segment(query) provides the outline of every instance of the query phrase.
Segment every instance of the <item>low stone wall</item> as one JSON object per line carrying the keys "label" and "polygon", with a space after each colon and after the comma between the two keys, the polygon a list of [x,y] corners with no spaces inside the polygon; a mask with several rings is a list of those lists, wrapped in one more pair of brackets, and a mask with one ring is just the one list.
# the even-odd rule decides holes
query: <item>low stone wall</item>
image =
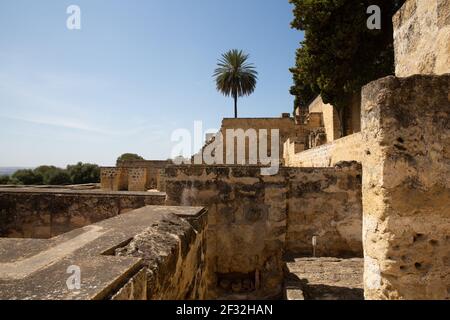
{"label": "low stone wall", "polygon": [[138,192],[134,193],[124,192],[105,192],[92,190],[86,191],[79,191],[25,188],[20,189],[14,188],[9,189],[1,188],[0,193],[0,237],[31,238],[49,238],[105,219],[110,218],[147,205],[159,205],[165,202],[165,193]]}
{"label": "low stone wall", "polygon": [[395,57],[396,63],[396,75],[399,77],[405,77],[417,74],[441,74],[450,73],[450,0],[407,0],[404,6],[398,11],[393,20],[394,26]]}
{"label": "low stone wall", "polygon": [[450,75],[436,76],[416,76],[406,78],[387,77],[371,83],[363,88],[363,139],[365,148],[363,166],[364,245],[365,253],[365,296],[369,299],[450,299],[450,111]]}
{"label": "low stone wall", "polygon": [[329,255],[338,255],[343,254],[360,256],[362,252],[361,235],[362,230],[361,219],[360,175],[362,170],[357,163],[337,168],[281,168],[279,174],[272,176],[264,176],[260,174],[261,168],[256,166],[169,166],[165,171],[164,178],[167,196],[166,205],[199,205],[207,207],[209,212],[207,239],[207,262],[209,273],[209,298],[225,297],[250,298],[273,298],[282,293],[283,263],[283,252],[289,252],[293,254],[307,255],[312,253],[311,238],[316,234],[319,239],[318,254]]}
{"label": "low stone wall", "polygon": [[362,139],[362,133],[357,133],[352,135],[339,139],[325,145],[297,153],[296,152],[296,142],[287,141],[284,148],[285,151],[284,158],[285,165],[289,167],[332,167],[338,163],[344,161],[353,161],[362,162],[362,151],[363,147],[361,137]]}
{"label": "low stone wall", "polygon": [[[201,214],[197,217],[186,217],[181,213],[188,208],[178,208],[178,216],[169,215],[137,235],[125,246],[115,250],[115,255],[122,257],[137,257],[142,258],[146,273],[139,273],[128,281],[128,283],[115,294],[112,299],[117,300],[128,300],[133,299],[142,292],[138,289],[137,293],[135,288],[147,288],[145,294],[146,300],[197,300],[206,298],[207,277],[205,260],[206,252],[206,237],[207,221],[206,214]],[[169,206],[168,213],[171,210]]]}
{"label": "low stone wall", "polygon": [[[50,239],[22,239],[0,238],[0,300],[90,300],[111,299],[115,300],[192,299],[202,299],[206,297],[205,234],[207,226],[206,210],[202,208],[147,206],[124,215],[117,216],[64,234]],[[76,284],[77,271],[79,276],[78,287],[69,287]]]}

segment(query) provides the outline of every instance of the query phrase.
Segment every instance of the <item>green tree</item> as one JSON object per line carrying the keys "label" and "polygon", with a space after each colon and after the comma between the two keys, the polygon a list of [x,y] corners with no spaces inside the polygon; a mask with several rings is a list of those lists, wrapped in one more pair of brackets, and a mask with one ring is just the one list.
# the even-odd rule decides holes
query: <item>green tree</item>
{"label": "green tree", "polygon": [[26,185],[42,185],[43,183],[43,177],[40,173],[36,173],[32,170],[28,169],[23,169],[15,172],[12,176],[12,180],[19,184]]}
{"label": "green tree", "polygon": [[67,171],[73,184],[99,183],[100,179],[100,169],[98,165],[80,162],[75,165],[71,165],[67,166]]}
{"label": "green tree", "polygon": [[126,161],[141,160],[145,160],[144,158],[136,154],[129,153],[125,153],[118,157],[116,163],[118,166],[119,162]]}
{"label": "green tree", "polygon": [[50,183],[50,177],[60,170],[62,170],[54,166],[42,165],[44,166],[40,166],[34,169],[34,173],[43,177],[43,184],[53,184],[55,183]]}
{"label": "green tree", "polygon": [[[374,80],[394,73],[393,31],[392,16],[406,0],[289,0],[294,6],[294,19],[292,23],[293,28],[304,31],[305,35],[296,55],[296,66],[292,69],[294,84],[290,93],[296,96],[296,106],[305,107],[313,96],[320,94],[325,103],[330,103],[336,108],[341,120],[341,127],[345,133],[344,121],[346,109],[353,95],[361,90],[362,86]],[[381,29],[370,30],[367,26],[367,21],[370,16],[366,11],[370,5],[378,5],[381,10]]]}
{"label": "green tree", "polygon": [[67,185],[72,183],[72,182],[71,178],[67,170],[56,168],[56,170],[53,170],[48,173],[45,184],[52,185]]}
{"label": "green tree", "polygon": [[237,118],[237,103],[238,97],[247,96],[253,93],[256,87],[257,79],[257,73],[253,64],[247,62],[249,57],[249,55],[240,50],[234,49],[222,54],[222,58],[218,62],[213,77],[215,77],[217,90],[226,96],[232,96],[234,100],[234,108],[235,118]]}
{"label": "green tree", "polygon": [[0,175],[0,185],[4,185],[9,183],[10,177],[7,175]]}

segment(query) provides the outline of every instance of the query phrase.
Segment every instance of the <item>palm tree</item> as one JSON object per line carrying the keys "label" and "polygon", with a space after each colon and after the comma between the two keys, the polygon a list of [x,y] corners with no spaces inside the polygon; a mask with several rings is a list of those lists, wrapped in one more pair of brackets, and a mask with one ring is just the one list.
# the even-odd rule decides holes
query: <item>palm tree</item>
{"label": "palm tree", "polygon": [[213,75],[216,80],[217,90],[226,96],[232,96],[234,99],[235,118],[237,118],[237,98],[245,95],[249,95],[254,92],[257,80],[257,73],[253,64],[247,62],[249,55],[240,50],[234,49],[222,54],[222,58],[218,62],[217,66],[218,66]]}

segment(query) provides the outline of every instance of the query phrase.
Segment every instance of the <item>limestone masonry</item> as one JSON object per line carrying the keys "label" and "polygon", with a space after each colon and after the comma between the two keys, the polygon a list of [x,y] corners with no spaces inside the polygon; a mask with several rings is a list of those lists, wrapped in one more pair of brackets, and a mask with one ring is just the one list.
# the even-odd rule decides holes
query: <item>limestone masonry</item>
{"label": "limestone masonry", "polygon": [[[280,166],[276,174],[263,175],[261,158],[252,164],[249,157],[250,143],[245,137],[245,163],[222,164],[190,163],[175,165],[173,161],[126,161],[101,169],[101,191],[92,186],[56,188],[40,187],[0,187],[0,299],[111,299],[115,300],[248,299],[427,299],[450,300],[450,0],[407,0],[394,18],[396,75],[372,81],[355,95],[342,125],[335,108],[318,97],[306,108],[274,118],[224,119],[219,134],[231,129],[279,131],[279,155],[273,155]],[[69,287],[68,270],[74,269],[82,273],[80,286],[74,289]],[[201,152],[215,141],[216,136],[208,138]],[[225,156],[234,150],[223,149]]]}

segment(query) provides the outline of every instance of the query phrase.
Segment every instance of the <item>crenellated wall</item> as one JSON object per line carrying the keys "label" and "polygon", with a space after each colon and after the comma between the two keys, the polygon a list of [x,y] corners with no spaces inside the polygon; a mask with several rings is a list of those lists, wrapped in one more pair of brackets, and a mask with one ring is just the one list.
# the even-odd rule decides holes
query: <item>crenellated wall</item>
{"label": "crenellated wall", "polygon": [[362,231],[361,184],[361,169],[359,164],[352,163],[334,168],[281,168],[279,174],[272,176],[262,176],[260,166],[169,166],[164,173],[167,197],[166,205],[187,205],[204,206],[208,208],[207,259],[209,274],[209,297],[266,298],[277,297],[281,292],[283,273],[283,253],[289,253],[308,256],[312,254],[312,236],[318,236],[317,254],[321,255],[334,256],[344,255],[362,256],[361,235]]}

